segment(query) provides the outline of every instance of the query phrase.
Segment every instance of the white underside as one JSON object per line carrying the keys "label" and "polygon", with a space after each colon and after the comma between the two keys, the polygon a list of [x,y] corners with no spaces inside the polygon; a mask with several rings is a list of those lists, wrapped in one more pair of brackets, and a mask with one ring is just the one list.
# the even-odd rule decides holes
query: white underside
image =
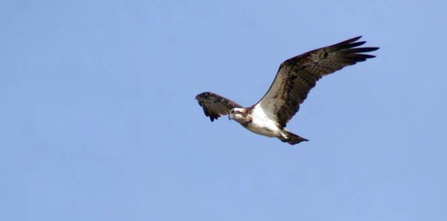
{"label": "white underside", "polygon": [[246,128],[253,132],[258,134],[270,137],[282,137],[283,133],[281,129],[279,128],[277,123],[274,118],[273,114],[265,111],[258,103],[254,108],[252,114],[252,123],[250,123]]}

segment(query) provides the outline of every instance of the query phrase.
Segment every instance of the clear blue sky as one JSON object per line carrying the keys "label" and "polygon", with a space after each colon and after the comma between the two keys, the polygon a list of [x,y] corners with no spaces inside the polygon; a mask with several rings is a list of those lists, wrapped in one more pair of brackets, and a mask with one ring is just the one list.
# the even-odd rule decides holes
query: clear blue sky
{"label": "clear blue sky", "polygon": [[[447,150],[446,133],[447,129],[446,14],[447,3],[443,1],[182,1],[7,1],[0,4],[0,220],[108,220],[344,220],[447,220]],[[294,146],[253,134],[234,122],[223,118],[211,123],[204,115],[194,98],[199,92],[212,91],[248,106],[257,101],[267,90],[283,60],[315,48],[338,42],[362,34],[368,46],[381,46],[376,58],[343,70],[323,79],[311,93],[287,128],[311,141]]]}

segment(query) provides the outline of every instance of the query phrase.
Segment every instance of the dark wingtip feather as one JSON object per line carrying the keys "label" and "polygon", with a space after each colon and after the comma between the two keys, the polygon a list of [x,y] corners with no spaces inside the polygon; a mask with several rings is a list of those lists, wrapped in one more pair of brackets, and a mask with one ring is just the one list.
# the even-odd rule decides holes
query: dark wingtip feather
{"label": "dark wingtip feather", "polygon": [[361,34],[360,36],[354,37],[350,39],[343,41],[347,43],[354,42],[360,39],[361,38],[362,38]]}
{"label": "dark wingtip feather", "polygon": [[338,43],[330,46],[329,47],[331,51],[335,51],[345,49],[356,47],[362,45],[366,43],[366,41],[364,41],[356,42],[363,36],[358,36],[353,38],[352,38]]}
{"label": "dark wingtip feather", "polygon": [[344,44],[340,43],[335,45],[337,47],[333,47],[333,50],[343,54],[344,54],[345,58],[347,58],[346,63],[355,64],[356,62],[360,62],[365,61],[368,59],[376,57],[375,55],[365,54],[364,53],[375,51],[379,49],[379,47],[357,47],[366,43],[366,41],[358,41],[360,42],[350,41],[351,40],[356,40],[360,39],[361,36],[354,38],[343,42],[347,42]]}
{"label": "dark wingtip feather", "polygon": [[375,55],[363,54],[358,54],[361,56],[367,59],[371,58],[375,58],[376,56]]}
{"label": "dark wingtip feather", "polygon": [[346,46],[342,48],[352,48],[360,46],[366,43],[366,41],[359,41],[361,42],[356,42],[349,44],[343,45]]}
{"label": "dark wingtip feather", "polygon": [[365,54],[352,54],[348,56],[351,58],[357,58],[355,59],[359,58],[363,58],[367,59],[376,57],[375,55]]}
{"label": "dark wingtip feather", "polygon": [[347,50],[345,50],[349,53],[355,53],[370,52],[375,51],[379,49],[378,47],[364,47],[360,48],[355,48]]}
{"label": "dark wingtip feather", "polygon": [[352,43],[357,41],[363,36],[356,36],[358,37],[353,37],[353,38],[340,42],[334,45],[343,45]]}

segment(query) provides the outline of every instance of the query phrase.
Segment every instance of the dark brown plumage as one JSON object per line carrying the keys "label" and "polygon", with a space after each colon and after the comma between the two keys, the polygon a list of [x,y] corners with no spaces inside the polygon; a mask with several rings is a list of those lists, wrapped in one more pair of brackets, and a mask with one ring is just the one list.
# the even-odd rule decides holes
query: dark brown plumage
{"label": "dark brown plumage", "polygon": [[[278,117],[278,121],[284,128],[287,123],[295,114],[299,109],[301,103],[306,99],[309,92],[316,84],[317,81],[324,76],[330,74],[347,66],[352,65],[364,61],[369,58],[373,58],[376,56],[362,53],[374,51],[379,47],[371,47],[355,48],[362,45],[366,42],[365,41],[355,42],[361,38],[360,36],[333,45],[313,50],[289,59],[283,62],[280,66],[277,74],[269,90],[259,102],[264,109],[272,110]],[[274,102],[275,106],[272,105]]]}
{"label": "dark brown plumage", "polygon": [[206,116],[210,117],[210,120],[213,121],[217,119],[223,115],[227,115],[231,109],[235,108],[236,107],[241,107],[240,105],[235,102],[221,96],[213,93],[211,92],[204,92],[196,96],[196,100],[197,99],[199,104],[203,109],[204,112]]}
{"label": "dark brown plumage", "polygon": [[230,119],[234,119],[242,125],[253,132],[270,137],[276,137],[282,141],[293,145],[307,140],[285,129],[288,122],[296,113],[312,88],[315,86],[317,81],[324,76],[332,73],[343,68],[367,60],[376,56],[364,53],[375,51],[379,47],[358,47],[365,43],[365,41],[357,41],[362,37],[360,36],[336,44],[307,52],[284,61],[279,68],[275,78],[268,91],[259,102],[252,106],[247,108],[243,108],[235,102],[213,93],[209,92],[205,92],[196,96],[196,98],[203,109],[206,116],[210,117],[211,121],[220,117],[220,116],[229,114]]}

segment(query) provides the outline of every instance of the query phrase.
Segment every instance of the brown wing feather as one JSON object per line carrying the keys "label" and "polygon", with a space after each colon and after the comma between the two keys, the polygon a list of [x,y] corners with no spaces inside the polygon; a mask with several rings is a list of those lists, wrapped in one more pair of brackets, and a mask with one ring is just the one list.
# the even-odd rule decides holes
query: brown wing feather
{"label": "brown wing feather", "polygon": [[227,115],[231,109],[241,107],[240,105],[235,102],[216,94],[209,92],[204,92],[196,96],[196,100],[197,99],[199,104],[203,109],[204,112],[206,116],[210,117],[210,120],[213,121],[217,119],[223,115]]}
{"label": "brown wing feather", "polygon": [[310,51],[298,56],[288,59],[281,64],[277,74],[269,90],[258,103],[265,110],[275,115],[279,123],[284,127],[287,123],[295,114],[299,109],[300,104],[305,100],[310,90],[315,86],[317,81],[324,76],[330,74],[347,66],[352,65],[364,61],[369,58],[374,58],[375,56],[363,53],[378,50],[378,47],[357,47],[364,44],[365,41],[356,42],[362,37],[360,36],[333,45]]}

